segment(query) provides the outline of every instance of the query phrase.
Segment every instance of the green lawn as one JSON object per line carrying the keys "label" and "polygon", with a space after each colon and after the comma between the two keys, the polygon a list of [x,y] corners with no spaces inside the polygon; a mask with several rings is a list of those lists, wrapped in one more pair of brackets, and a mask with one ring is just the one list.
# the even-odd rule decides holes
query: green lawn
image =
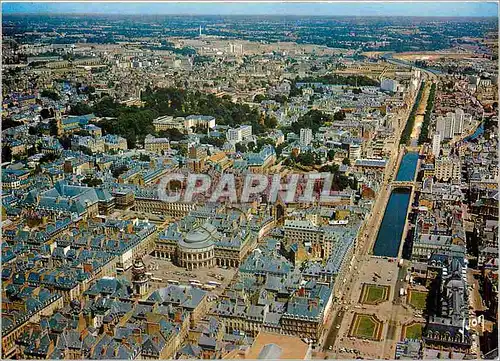
{"label": "green lawn", "polygon": [[374,321],[368,316],[361,315],[359,316],[358,317],[358,325],[356,331],[355,329],[355,334],[360,337],[373,338],[376,325]]}
{"label": "green lawn", "polygon": [[424,292],[411,290],[410,292],[409,303],[410,305],[419,310],[424,310],[426,307],[427,292]]}
{"label": "green lawn", "polygon": [[363,287],[365,287],[364,298],[360,301],[363,303],[372,304],[376,304],[380,302],[386,301],[389,293],[388,286],[382,286],[365,284]]}
{"label": "green lawn", "polygon": [[405,328],[405,337],[409,339],[420,339],[422,336],[423,325],[419,323],[416,323],[412,325]]}

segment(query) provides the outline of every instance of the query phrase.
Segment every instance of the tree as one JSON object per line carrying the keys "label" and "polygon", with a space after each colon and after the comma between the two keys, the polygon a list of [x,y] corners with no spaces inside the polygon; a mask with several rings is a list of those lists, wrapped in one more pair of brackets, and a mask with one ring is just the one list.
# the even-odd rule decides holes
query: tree
{"label": "tree", "polygon": [[279,157],[282,153],[283,149],[288,145],[286,143],[282,143],[277,146],[276,145],[275,151],[277,156]]}
{"label": "tree", "polygon": [[93,110],[93,111],[97,116],[102,117],[116,117],[119,115],[120,111],[120,104],[115,102],[112,98],[108,96],[103,96],[100,101],[94,105]]}
{"label": "tree", "polygon": [[128,167],[125,165],[121,165],[112,169],[112,174],[114,178],[118,178],[119,176],[127,171],[128,171]]}
{"label": "tree", "polygon": [[145,154],[143,154],[141,153],[139,157],[139,160],[142,161],[148,161],[148,163],[151,159],[149,155]]}
{"label": "tree", "polygon": [[254,102],[259,103],[260,103],[266,99],[266,96],[263,94],[256,94],[254,97]]}
{"label": "tree", "polygon": [[287,102],[288,100],[288,98],[287,97],[283,95],[277,94],[276,96],[275,94],[274,100],[279,103],[283,104]]}
{"label": "tree", "polygon": [[64,149],[66,150],[70,149],[71,145],[71,138],[67,135],[65,135],[59,138],[58,139],[58,140]]}
{"label": "tree", "polygon": [[257,149],[255,150],[259,151],[266,145],[270,145],[274,147],[275,143],[275,141],[271,138],[258,138],[257,141],[256,147]]}
{"label": "tree", "polygon": [[54,115],[54,111],[52,109],[42,108],[44,109],[40,110],[40,115],[42,118],[43,119],[52,118]]}
{"label": "tree", "polygon": [[355,75],[345,76],[340,75],[336,74],[329,74],[325,75],[312,77],[307,77],[295,80],[298,82],[311,83],[318,83],[334,85],[364,86],[378,86],[379,82],[366,76]]}
{"label": "tree", "polygon": [[332,161],[334,158],[336,152],[334,151],[336,150],[331,149],[329,151],[328,149],[327,156],[329,161]]}
{"label": "tree", "polygon": [[212,137],[204,136],[200,141],[201,143],[208,144],[212,145],[219,148],[223,146],[225,142],[224,138],[218,137]]}
{"label": "tree", "polygon": [[44,97],[46,97],[51,99],[55,101],[59,100],[60,99],[60,95],[54,90],[49,89],[45,89],[41,92],[41,96]]}
{"label": "tree", "polygon": [[333,120],[334,119],[336,121],[344,121],[346,117],[345,112],[342,110],[339,111],[334,114]]}
{"label": "tree", "polygon": [[324,123],[331,122],[332,120],[331,116],[320,111],[314,109],[301,116],[296,122],[292,123],[291,129],[294,133],[299,134],[301,128],[311,128],[314,134],[320,127],[324,125]]}
{"label": "tree", "polygon": [[269,129],[275,129],[278,123],[276,118],[272,116],[266,116],[264,119],[264,126]]}
{"label": "tree", "polygon": [[13,127],[19,126],[20,125],[24,125],[22,124],[24,123],[15,121],[10,118],[2,118],[2,129],[7,129]]}
{"label": "tree", "polygon": [[77,103],[71,106],[70,114],[73,115],[84,115],[92,113],[93,111],[92,107],[91,107],[87,104],[80,102]]}
{"label": "tree", "polygon": [[344,165],[350,166],[351,164],[350,160],[348,159],[350,158],[344,158],[342,162],[343,166]]}
{"label": "tree", "polygon": [[49,124],[50,134],[53,136],[57,136],[58,132],[58,129],[57,122],[54,118],[53,120],[51,120]]}
{"label": "tree", "polygon": [[92,176],[88,176],[82,180],[82,184],[83,183],[90,187],[99,187],[103,183],[101,179]]}
{"label": "tree", "polygon": [[186,136],[176,128],[171,128],[163,131],[159,131],[158,134],[161,137],[165,137],[172,141],[180,141],[184,139],[185,139]]}
{"label": "tree", "polygon": [[308,152],[300,153],[298,156],[296,160],[299,163],[305,166],[312,166],[316,163],[315,154],[310,151],[306,151]]}
{"label": "tree", "polygon": [[247,143],[247,146],[249,151],[253,151],[256,146],[256,144],[252,141],[251,141]]}
{"label": "tree", "polygon": [[236,151],[242,153],[246,153],[248,151],[247,146],[243,143],[239,142],[241,143],[236,143],[235,147]]}
{"label": "tree", "polygon": [[57,154],[53,153],[46,153],[48,154],[44,154],[40,159],[40,163],[51,163],[55,161],[58,157]]}
{"label": "tree", "polygon": [[2,160],[1,158],[2,163],[4,162],[8,162],[12,161],[12,151],[10,147],[10,146],[3,145],[2,148]]}

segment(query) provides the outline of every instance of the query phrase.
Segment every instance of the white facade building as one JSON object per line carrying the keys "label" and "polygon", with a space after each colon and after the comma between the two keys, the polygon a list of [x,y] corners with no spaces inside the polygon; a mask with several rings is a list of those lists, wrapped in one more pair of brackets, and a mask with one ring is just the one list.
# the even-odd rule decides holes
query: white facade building
{"label": "white facade building", "polygon": [[441,116],[437,118],[436,125],[436,132],[440,133],[442,137],[443,141],[445,139],[449,139],[453,138],[455,125],[454,126],[455,121],[455,117],[454,113],[449,112],[445,116]]}
{"label": "white facade building", "polygon": [[450,112],[446,113],[444,117],[442,116],[438,117],[436,123],[436,131],[441,134],[442,139],[452,139],[455,135],[461,136],[463,133],[464,124],[465,120],[465,112],[458,107],[454,113]]}
{"label": "white facade building", "polygon": [[383,79],[380,86],[381,90],[386,91],[397,92],[399,88],[399,82],[395,80],[391,79]]}
{"label": "white facade building", "polygon": [[349,147],[349,159],[354,161],[361,158],[361,149],[360,145],[352,144]]}
{"label": "white facade building", "polygon": [[437,132],[433,135],[432,144],[432,153],[436,158],[440,156],[439,155],[441,150],[441,134]]}
{"label": "white facade building", "polygon": [[308,128],[303,128],[301,129],[300,130],[300,136],[299,141],[302,146],[307,146],[311,144],[313,138],[312,135],[312,130]]}
{"label": "white facade building", "polygon": [[232,128],[228,129],[226,136],[227,139],[230,143],[235,144],[240,142],[252,136],[252,126],[248,125],[243,125],[237,128]]}
{"label": "white facade building", "polygon": [[455,135],[462,135],[463,131],[464,122],[465,118],[465,114],[463,110],[459,108],[457,108],[455,112],[454,132]]}
{"label": "white facade building", "polygon": [[435,176],[438,181],[452,181],[459,182],[461,178],[461,169],[460,160],[455,157],[444,157],[436,159],[435,164]]}

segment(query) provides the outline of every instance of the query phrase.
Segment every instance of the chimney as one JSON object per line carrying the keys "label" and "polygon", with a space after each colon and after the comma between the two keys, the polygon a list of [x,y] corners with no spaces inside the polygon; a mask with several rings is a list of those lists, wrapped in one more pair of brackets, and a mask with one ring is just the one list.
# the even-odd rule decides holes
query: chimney
{"label": "chimney", "polygon": [[174,321],[177,323],[180,323],[182,320],[182,312],[179,308],[175,313],[174,317]]}
{"label": "chimney", "polygon": [[[83,340],[89,333],[87,329],[88,328],[84,328],[84,329],[80,331],[80,340],[83,341]],[[82,313],[81,316],[82,317],[83,317]]]}
{"label": "chimney", "polygon": [[153,322],[146,322],[146,333],[150,335],[154,334],[160,331],[160,328],[159,323]]}

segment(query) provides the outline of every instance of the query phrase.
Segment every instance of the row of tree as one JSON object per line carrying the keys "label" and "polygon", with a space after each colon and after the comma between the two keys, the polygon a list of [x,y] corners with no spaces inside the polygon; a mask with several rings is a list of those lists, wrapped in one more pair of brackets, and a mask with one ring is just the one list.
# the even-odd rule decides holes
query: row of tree
{"label": "row of tree", "polygon": [[435,98],[436,87],[436,83],[432,83],[430,90],[423,123],[422,126],[418,141],[419,146],[420,145],[424,143],[428,142],[428,138],[431,116],[431,114],[433,109]]}
{"label": "row of tree", "polygon": [[409,142],[411,135],[412,130],[415,122],[416,113],[418,108],[418,106],[421,100],[423,91],[426,82],[422,82],[422,84],[419,90],[414,103],[408,119],[404,129],[401,136],[400,143],[401,144],[406,144]]}
{"label": "row of tree", "polygon": [[362,75],[354,75],[344,76],[336,74],[328,74],[324,75],[311,77],[297,78],[294,83],[318,83],[330,85],[338,85],[361,86],[378,86],[379,82],[369,77]]}

